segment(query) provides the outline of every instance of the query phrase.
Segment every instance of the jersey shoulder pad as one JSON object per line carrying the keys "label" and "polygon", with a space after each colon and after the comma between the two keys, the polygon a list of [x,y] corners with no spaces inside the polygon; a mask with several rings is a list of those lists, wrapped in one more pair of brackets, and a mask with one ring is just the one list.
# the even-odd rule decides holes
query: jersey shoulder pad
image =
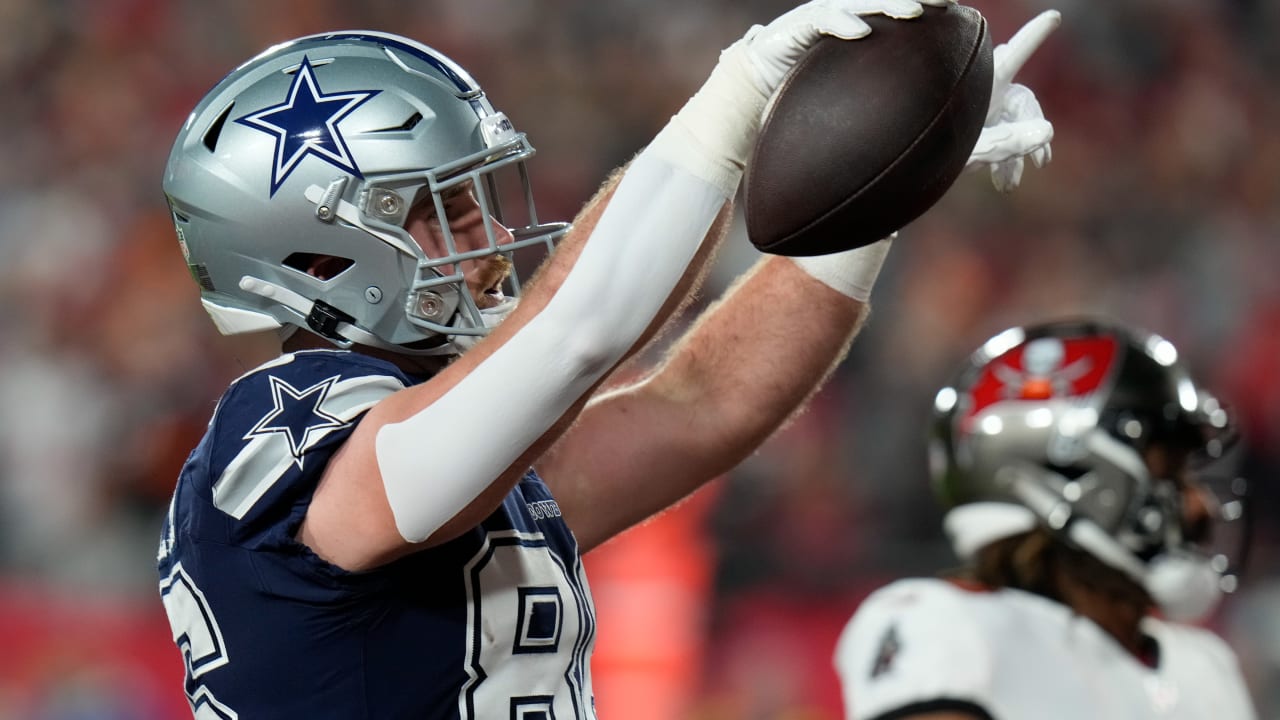
{"label": "jersey shoulder pad", "polygon": [[988,700],[992,686],[991,649],[974,616],[973,605],[988,593],[966,589],[941,579],[920,578],[899,580],[872,593],[860,606],[838,640],[835,659],[849,718],[873,718],[914,707],[990,707]]}
{"label": "jersey shoulder pad", "polygon": [[224,395],[213,417],[206,440],[208,469],[214,505],[232,517],[243,518],[270,488],[297,484],[298,477],[317,479],[332,452],[348,437],[359,417],[382,399],[413,382],[391,364],[356,353],[341,351],[305,351],[282,356],[237,379]]}

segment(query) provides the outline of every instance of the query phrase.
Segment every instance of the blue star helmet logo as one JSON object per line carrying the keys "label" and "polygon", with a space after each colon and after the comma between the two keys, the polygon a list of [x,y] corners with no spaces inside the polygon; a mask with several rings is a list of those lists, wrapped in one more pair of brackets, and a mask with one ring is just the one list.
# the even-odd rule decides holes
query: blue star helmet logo
{"label": "blue star helmet logo", "polygon": [[290,453],[298,467],[302,468],[305,451],[327,430],[348,425],[346,421],[326,411],[323,405],[339,376],[334,376],[305,389],[300,390],[272,374],[269,379],[274,407],[244,436],[245,441],[256,436],[281,435],[287,441]]}
{"label": "blue star helmet logo", "polygon": [[376,90],[326,94],[320,88],[310,61],[305,55],[296,72],[284,102],[238,118],[235,122],[275,136],[275,146],[270,193],[272,197],[303,159],[311,154],[359,178],[363,178],[338,127],[338,123],[380,91]]}

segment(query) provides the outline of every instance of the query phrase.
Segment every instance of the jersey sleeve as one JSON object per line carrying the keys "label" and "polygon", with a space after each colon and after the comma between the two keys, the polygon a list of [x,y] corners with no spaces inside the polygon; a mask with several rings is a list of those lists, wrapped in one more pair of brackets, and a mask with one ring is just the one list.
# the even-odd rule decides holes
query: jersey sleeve
{"label": "jersey sleeve", "polygon": [[979,717],[988,717],[992,666],[989,646],[966,613],[965,591],[939,579],[900,580],[875,592],[864,601],[844,630],[837,644],[835,663],[844,698],[846,719],[855,720],[896,717],[909,711],[965,710]]}
{"label": "jersey sleeve", "polygon": [[405,387],[410,381],[391,365],[353,353],[314,351],[283,356],[237,380],[220,401],[202,447],[194,471],[205,484],[208,500],[226,524],[223,542],[251,549],[290,542],[331,456],[350,435],[360,417],[379,400]]}
{"label": "jersey sleeve", "polygon": [[1216,697],[1214,704],[1220,718],[1257,718],[1256,710],[1237,655],[1227,642],[1217,634],[1205,628],[1186,626],[1181,634],[1181,647],[1174,647],[1180,659],[1194,658],[1198,664],[1187,673],[1198,685],[1195,691],[1208,697]]}

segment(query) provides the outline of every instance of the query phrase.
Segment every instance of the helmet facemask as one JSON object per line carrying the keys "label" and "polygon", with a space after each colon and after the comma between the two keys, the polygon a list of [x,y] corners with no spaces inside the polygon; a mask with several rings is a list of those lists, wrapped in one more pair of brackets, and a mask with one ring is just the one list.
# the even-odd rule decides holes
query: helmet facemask
{"label": "helmet facemask", "polygon": [[[450,341],[439,350],[410,346],[398,349],[409,354],[453,354],[467,349],[509,313],[522,291],[522,272],[528,272],[553,249],[554,243],[569,229],[567,223],[539,223],[525,161],[535,152],[523,135],[517,135],[500,113],[481,121],[488,137],[493,137],[493,146],[426,171],[383,176],[364,183],[359,211],[361,224],[416,257],[416,268],[404,298],[404,317],[429,337],[448,337]],[[439,223],[443,252],[429,254],[423,250],[425,238],[414,238],[405,227],[409,213],[422,203],[430,203],[434,217],[448,219],[447,202],[454,193],[470,192],[479,206],[486,240],[482,247],[461,248],[449,221]],[[480,307],[464,276],[464,263],[497,255],[506,259],[501,302]]]}

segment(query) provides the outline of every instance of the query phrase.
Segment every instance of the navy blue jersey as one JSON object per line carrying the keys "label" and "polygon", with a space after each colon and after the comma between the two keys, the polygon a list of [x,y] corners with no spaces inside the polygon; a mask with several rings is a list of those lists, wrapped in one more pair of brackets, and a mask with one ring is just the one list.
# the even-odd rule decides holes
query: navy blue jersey
{"label": "navy blue jersey", "polygon": [[310,351],[283,356],[237,380],[222,397],[203,439],[182,470],[162,536],[159,558],[160,592],[186,666],[186,690],[197,718],[486,719],[560,720],[595,717],[588,667],[596,620],[575,542],[544,482],[531,470],[483,523],[454,540],[368,572],[350,573],[323,561],[295,538],[326,464],[374,402],[414,382],[390,364],[352,352]]}

